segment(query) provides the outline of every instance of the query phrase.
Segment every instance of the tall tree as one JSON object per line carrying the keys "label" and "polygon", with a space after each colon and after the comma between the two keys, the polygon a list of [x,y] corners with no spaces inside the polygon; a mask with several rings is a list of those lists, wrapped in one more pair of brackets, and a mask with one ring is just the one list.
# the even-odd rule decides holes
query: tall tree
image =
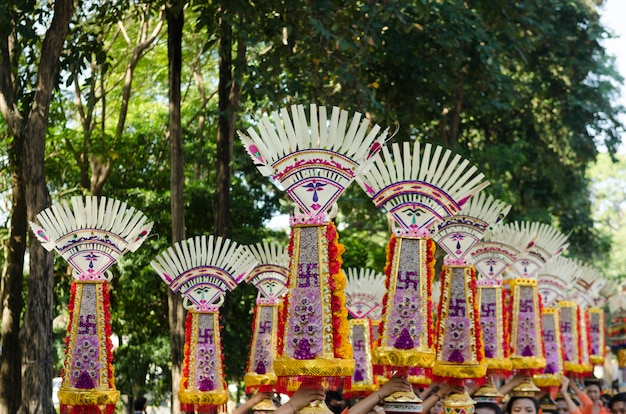
{"label": "tall tree", "polygon": [[[182,45],[184,22],[184,11],[185,1],[179,0],[166,5],[166,17],[168,28],[168,60],[169,124],[168,137],[170,141],[171,177],[170,181],[172,228],[172,244],[185,239],[184,200],[184,178],[183,136],[181,114],[181,83],[182,61]],[[172,381],[172,407],[173,413],[180,413],[180,406],[178,397],[184,356],[184,345],[185,315],[180,294],[171,292],[168,288],[168,315],[170,331],[170,340],[172,367],[171,371]]]}
{"label": "tall tree", "polygon": [[[231,232],[230,202],[231,170],[235,130],[235,123],[239,109],[242,78],[246,61],[246,43],[242,33],[244,26],[241,21],[243,17],[243,10],[238,13],[236,9],[231,8],[231,2],[224,2],[218,9],[218,55],[219,63],[218,108],[217,155],[216,159],[217,163],[216,193],[214,205],[215,217],[215,234],[228,237]],[[236,55],[235,62],[233,62],[233,50],[236,46]],[[239,29],[233,33],[233,26]]]}
{"label": "tall tree", "polygon": [[[44,173],[45,139],[52,93],[58,79],[59,62],[74,10],[73,0],[60,0],[55,2],[51,10],[35,10],[38,4],[9,1],[3,3],[0,45],[0,110],[15,142],[17,168],[22,173],[15,190],[24,194],[27,220],[35,220],[36,215],[51,204]],[[21,340],[29,345],[23,348],[23,371],[20,413],[54,413],[51,396],[52,384],[52,331],[53,255],[45,250],[35,238],[29,238],[30,265],[28,293]],[[33,85],[28,85],[29,77],[16,76],[16,70],[38,61]],[[34,42],[35,23],[49,24],[41,43]],[[19,261],[8,265],[14,272],[21,270],[24,257],[16,255],[8,259]],[[11,228],[11,237],[23,237],[27,230],[23,228]],[[4,381],[0,386],[5,390],[13,387]],[[31,21],[30,16],[38,16],[42,21]],[[13,403],[5,406],[5,410],[15,407]],[[5,381],[15,381],[15,378],[1,378]],[[7,274],[7,277],[21,277],[14,274]],[[17,225],[25,226],[27,222],[23,221]],[[34,24],[28,28],[29,21]],[[17,287],[18,283],[9,283]]]}

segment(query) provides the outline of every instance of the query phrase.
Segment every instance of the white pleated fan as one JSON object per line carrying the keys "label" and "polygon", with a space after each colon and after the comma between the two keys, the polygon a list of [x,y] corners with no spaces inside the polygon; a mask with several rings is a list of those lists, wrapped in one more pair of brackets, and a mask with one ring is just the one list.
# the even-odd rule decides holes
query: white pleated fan
{"label": "white pleated fan", "polygon": [[471,248],[482,239],[485,233],[499,224],[510,210],[511,206],[481,192],[473,196],[466,202],[461,211],[455,215],[446,217],[436,224],[436,230],[433,234],[432,239],[453,258],[457,260],[463,259]]}
{"label": "white pleated fan", "polygon": [[146,239],[153,226],[153,222],[147,222],[147,217],[141,212],[118,200],[105,198],[76,196],[71,198],[71,205],[65,200],[54,204],[37,215],[38,224],[30,222],[31,228],[37,238],[48,251],[55,249],[75,270],[75,276],[81,280],[98,279],[107,279],[104,273],[125,251],[135,251]]}
{"label": "white pleated fan", "polygon": [[562,256],[556,256],[548,260],[545,265],[538,273],[538,289],[541,296],[543,305],[547,307],[553,307],[557,305],[557,301],[565,299],[565,294],[573,287],[576,282],[580,265],[576,260]]}
{"label": "white pleated fan", "polygon": [[424,151],[421,155],[421,144],[416,141],[412,148],[409,142],[391,145],[391,152],[387,146],[374,157],[374,165],[357,177],[357,181],[379,209],[383,208],[392,215],[397,225],[403,230],[412,231],[428,227],[435,221],[458,213],[467,199],[488,185],[481,173],[465,159],[440,146],[424,145]]}
{"label": "white pleated fan", "polygon": [[626,292],[623,286],[621,286],[618,291],[614,295],[610,296],[608,300],[609,308],[611,315],[618,315],[616,314],[626,313]]}
{"label": "white pleated fan", "polygon": [[584,308],[594,306],[595,301],[600,294],[600,292],[605,283],[605,279],[602,277],[600,272],[594,267],[588,264],[581,265],[580,273],[576,281],[573,298],[578,304]]}
{"label": "white pleated fan", "polygon": [[600,308],[604,308],[611,298],[619,293],[620,289],[616,281],[611,279],[605,279],[605,282],[601,288],[598,296],[594,302],[594,306]]}
{"label": "white pleated fan", "polygon": [[538,272],[551,257],[561,254],[567,247],[567,236],[563,234],[555,228],[550,225],[544,223],[523,221],[525,222],[515,222],[514,225],[518,230],[533,235],[533,239],[529,244],[525,252],[520,255],[510,268],[518,276],[523,278],[536,277]]}
{"label": "white pleated fan", "polygon": [[329,120],[327,116],[326,107],[311,105],[308,122],[303,105],[292,105],[291,110],[291,118],[286,108],[272,113],[270,117],[264,116],[255,128],[249,128],[246,134],[238,132],[240,139],[259,170],[265,176],[271,176],[275,184],[283,188],[306,215],[315,217],[325,214],[361,170],[368,167],[370,158],[379,151],[387,136],[387,129],[381,133],[378,125],[370,126],[369,121],[358,113],[353,114],[334,106]]}
{"label": "white pleated fan", "polygon": [[367,318],[375,320],[380,320],[382,313],[382,306],[383,298],[386,292],[385,281],[385,275],[372,269],[362,268],[347,268],[347,278],[346,287],[344,291],[346,298],[346,307],[351,316],[358,319]]}
{"label": "white pleated fan", "polygon": [[486,232],[482,240],[471,248],[468,253],[475,268],[476,268],[479,281],[484,280],[501,281],[502,275],[517,258],[520,253],[524,251],[534,236],[528,232],[521,231],[514,225],[503,224],[491,231]]}
{"label": "white pleated fan", "polygon": [[204,309],[209,306],[220,306],[223,301],[223,295],[228,291],[232,291],[245,276],[256,266],[257,262],[251,251],[246,247],[228,239],[211,235],[191,238],[176,243],[153,260],[150,264],[173,292],[182,294],[186,301],[184,305],[188,308]]}
{"label": "white pleated fan", "polygon": [[258,263],[254,268],[245,278],[246,283],[252,283],[258,290],[260,295],[266,299],[271,300],[276,300],[285,294],[288,290],[287,281],[289,274],[289,256],[286,248],[275,242],[266,242],[248,246]]}

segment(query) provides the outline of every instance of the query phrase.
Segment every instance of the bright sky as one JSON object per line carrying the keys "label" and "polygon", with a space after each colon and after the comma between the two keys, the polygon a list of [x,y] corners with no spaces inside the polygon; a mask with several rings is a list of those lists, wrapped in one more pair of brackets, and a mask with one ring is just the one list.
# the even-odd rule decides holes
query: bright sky
{"label": "bright sky", "polygon": [[[621,75],[626,78],[626,24],[623,22],[626,15],[626,0],[606,0],[602,8],[601,21],[609,31],[613,33],[616,38],[607,40],[603,42],[604,46],[609,54],[616,57],[616,66]],[[622,85],[621,89],[622,93],[618,100],[622,105],[626,106],[626,86]],[[626,120],[626,115],[621,118]],[[623,138],[626,142],[626,137]],[[626,147],[624,144],[622,148]]]}

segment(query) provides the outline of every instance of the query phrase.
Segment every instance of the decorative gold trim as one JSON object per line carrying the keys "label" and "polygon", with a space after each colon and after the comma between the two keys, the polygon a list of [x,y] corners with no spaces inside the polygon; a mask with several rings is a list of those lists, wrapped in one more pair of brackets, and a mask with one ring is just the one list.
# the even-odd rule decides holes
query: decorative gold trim
{"label": "decorative gold trim", "polygon": [[180,389],[178,393],[179,401],[186,404],[215,405],[223,405],[227,403],[229,396],[228,390],[204,391]]}
{"label": "decorative gold trim", "polygon": [[487,370],[501,370],[510,371],[512,368],[512,364],[510,359],[506,358],[484,358],[482,362],[487,365]]}
{"label": "decorative gold trim", "polygon": [[244,374],[244,382],[247,387],[252,387],[264,385],[272,385],[277,383],[277,377],[274,373],[258,374],[249,372]]}
{"label": "decorative gold trim", "polygon": [[591,364],[596,365],[603,365],[605,360],[605,358],[601,356],[593,355],[592,356],[591,354],[590,359]]}
{"label": "decorative gold trim", "polygon": [[114,389],[112,390],[98,390],[100,389],[85,390],[73,388],[62,387],[58,392],[58,397],[61,404],[71,406],[94,405],[115,405],[119,399],[120,391]]}
{"label": "decorative gold trim", "polygon": [[558,376],[554,374],[535,374],[532,379],[533,383],[539,387],[560,387],[561,384]]}
{"label": "decorative gold trim", "polygon": [[352,381],[350,391],[355,392],[355,391],[362,392],[371,392],[375,391],[379,388],[378,385],[370,384],[365,384]]}
{"label": "decorative gold trim", "polygon": [[461,393],[453,393],[449,394],[447,398],[443,400],[444,409],[447,409],[446,412],[462,412],[466,413],[473,412],[476,401],[471,398],[467,392]]}
{"label": "decorative gold trim", "polygon": [[355,364],[354,359],[320,358],[303,360],[299,360],[284,356],[274,360],[274,372],[279,377],[301,376],[322,377],[332,377],[336,376],[343,377],[349,377],[353,375]]}
{"label": "decorative gold trim", "polygon": [[399,349],[387,346],[381,346],[374,350],[372,354],[372,363],[376,365],[404,366],[411,367],[431,368],[434,364],[436,355],[434,351],[428,348],[420,347],[408,350]]}
{"label": "decorative gold trim", "polygon": [[621,368],[626,368],[626,348],[622,348],[618,349],[616,354],[618,362],[618,367]]}
{"label": "decorative gold trim", "polygon": [[510,358],[512,365],[512,369],[544,369],[546,366],[546,362],[545,358],[541,357],[525,357],[513,356]]}
{"label": "decorative gold trim", "polygon": [[251,411],[275,411],[277,408],[272,399],[268,398],[266,398],[258,403],[252,407]]}
{"label": "decorative gold trim", "polygon": [[473,365],[465,364],[445,364],[436,362],[432,368],[433,375],[451,378],[459,378],[463,379],[468,378],[482,378],[486,375],[487,369],[487,364],[477,364]]}

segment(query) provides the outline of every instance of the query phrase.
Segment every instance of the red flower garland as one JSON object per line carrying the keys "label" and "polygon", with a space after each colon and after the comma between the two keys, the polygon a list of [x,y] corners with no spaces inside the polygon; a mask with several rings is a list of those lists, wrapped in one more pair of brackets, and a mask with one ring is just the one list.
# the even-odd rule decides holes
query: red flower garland
{"label": "red flower garland", "polygon": [[503,344],[502,342],[503,349],[503,353],[505,358],[509,358],[511,354],[511,343],[512,307],[510,291],[503,287],[502,292],[502,313],[503,335]]}
{"label": "red flower garland", "polygon": [[477,358],[479,363],[483,361],[484,357],[484,346],[483,341],[482,328],[480,322],[480,311],[476,295],[477,289],[477,277],[476,272],[474,267],[472,267],[471,271],[469,287],[470,287],[470,291],[474,292],[473,300],[474,320],[474,328],[476,344]]}
{"label": "red flower garland", "polygon": [[434,328],[432,308],[433,308],[432,297],[432,288],[435,272],[435,264],[436,260],[435,256],[436,248],[436,244],[432,239],[428,238],[426,241],[426,249],[427,253],[426,262],[427,273],[426,280],[427,297],[426,304],[426,308],[428,332],[428,348],[432,348],[434,337]]}
{"label": "red flower garland", "polygon": [[111,339],[112,329],[111,325],[110,304],[110,298],[108,284],[105,280],[102,285],[103,306],[104,314],[104,328],[106,339],[105,349],[106,351],[107,361],[108,367],[107,365],[108,383],[110,388],[115,388],[114,380],[113,365],[112,367],[113,355],[112,351],[113,349],[113,345]]}
{"label": "red flower garland", "polygon": [[192,316],[192,312],[188,312],[186,317],[185,326],[185,333],[184,356],[184,361],[181,381],[181,385],[183,389],[187,389],[188,385],[189,367],[189,363],[191,343]]}
{"label": "red flower garland", "polygon": [[378,326],[378,331],[377,346],[381,346],[384,329],[386,325],[386,311],[389,294],[389,286],[393,264],[393,259],[397,240],[394,234],[392,234],[388,243],[386,247],[386,263],[384,271],[385,275],[385,288],[386,288],[382,303],[383,310],[382,317],[381,321]]}

